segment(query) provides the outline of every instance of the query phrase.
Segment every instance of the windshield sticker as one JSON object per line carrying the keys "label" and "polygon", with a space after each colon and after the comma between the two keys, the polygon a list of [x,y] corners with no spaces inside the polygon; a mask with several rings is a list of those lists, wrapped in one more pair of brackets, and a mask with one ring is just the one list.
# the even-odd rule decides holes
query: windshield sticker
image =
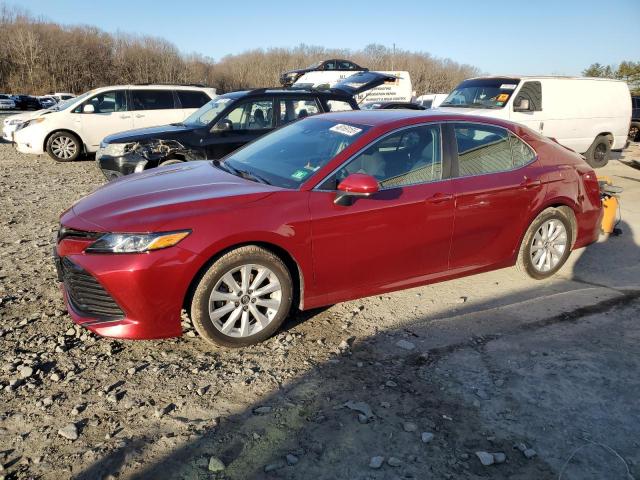
{"label": "windshield sticker", "polygon": [[344,83],[344,86],[350,87],[354,89],[358,89],[367,84],[365,83],[367,82],[346,82],[348,83]]}
{"label": "windshield sticker", "polygon": [[500,87],[501,90],[515,90],[515,89],[517,85],[515,84],[502,84]]}
{"label": "windshield sticker", "polygon": [[297,170],[291,175],[291,179],[292,178],[299,181],[303,180],[306,176],[308,176],[310,172],[309,171],[301,170]]}
{"label": "windshield sticker", "polygon": [[329,130],[334,132],[343,134],[351,137],[362,132],[362,129],[348,125],[344,124],[337,124],[332,127]]}
{"label": "windshield sticker", "polygon": [[497,97],[497,101],[500,102],[505,102],[508,100],[509,96],[510,95],[506,93],[502,93]]}

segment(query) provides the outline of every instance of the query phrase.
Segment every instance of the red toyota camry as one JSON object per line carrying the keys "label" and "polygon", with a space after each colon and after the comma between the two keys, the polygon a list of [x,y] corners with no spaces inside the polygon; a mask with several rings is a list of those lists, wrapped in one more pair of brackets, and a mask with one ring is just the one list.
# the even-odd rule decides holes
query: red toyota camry
{"label": "red toyota camry", "polygon": [[517,124],[487,118],[409,111],[391,110],[335,113],[306,118],[267,135],[226,157],[223,161],[200,161],[165,167],[121,179],[85,197],[62,215],[55,258],[68,309],[75,322],[103,336],[131,339],[150,339],[181,335],[181,309],[188,311],[199,334],[209,341],[226,346],[244,346],[272,336],[293,308],[307,309],[519,264],[525,273],[539,280],[552,275],[563,265],[571,251],[597,240],[602,212],[596,175],[579,155]]}

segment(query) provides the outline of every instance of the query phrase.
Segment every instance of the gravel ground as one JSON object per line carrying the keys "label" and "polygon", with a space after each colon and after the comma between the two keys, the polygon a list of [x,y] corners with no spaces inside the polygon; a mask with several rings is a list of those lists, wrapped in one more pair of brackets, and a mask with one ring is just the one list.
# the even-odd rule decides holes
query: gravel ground
{"label": "gravel ground", "polygon": [[175,340],[131,342],[102,339],[74,326],[64,309],[50,256],[59,213],[104,181],[92,161],[58,164],[48,158],[18,155],[9,144],[0,146],[0,479],[110,479],[299,478],[332,479],[444,478],[575,479],[640,477],[640,418],[637,413],[640,360],[640,248],[640,174],[633,159],[640,160],[640,147],[634,145],[602,171],[625,187],[621,226],[623,233],[575,253],[559,275],[550,281],[534,282],[509,269],[344,304],[296,315],[276,337],[260,345],[240,350],[213,349],[198,338],[185,318],[185,336]]}

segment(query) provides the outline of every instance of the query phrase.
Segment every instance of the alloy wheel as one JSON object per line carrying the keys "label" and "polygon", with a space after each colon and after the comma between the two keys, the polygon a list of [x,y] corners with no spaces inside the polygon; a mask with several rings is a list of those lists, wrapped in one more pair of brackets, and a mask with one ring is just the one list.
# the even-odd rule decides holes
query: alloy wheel
{"label": "alloy wheel", "polygon": [[63,159],[67,159],[71,158],[75,155],[77,150],[77,146],[75,142],[71,137],[63,136],[57,136],[51,143],[51,150],[56,157]]}
{"label": "alloy wheel", "polygon": [[531,260],[534,268],[540,272],[548,272],[555,268],[562,259],[567,247],[568,238],[566,229],[563,223],[556,219],[550,219],[542,224],[536,232],[531,243],[530,252]]}
{"label": "alloy wheel", "polygon": [[210,294],[209,301],[209,318],[215,327],[223,334],[232,337],[247,337],[255,334],[267,327],[274,319],[281,306],[282,288],[276,274],[266,266],[255,264],[245,264],[230,270],[220,277]]}
{"label": "alloy wheel", "polygon": [[601,162],[606,160],[607,152],[607,146],[603,143],[601,143],[596,146],[593,157],[596,161]]}

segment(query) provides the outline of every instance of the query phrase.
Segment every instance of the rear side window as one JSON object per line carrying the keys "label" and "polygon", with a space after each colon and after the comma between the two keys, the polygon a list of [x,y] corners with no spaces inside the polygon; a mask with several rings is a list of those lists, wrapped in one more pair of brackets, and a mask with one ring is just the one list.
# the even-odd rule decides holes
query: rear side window
{"label": "rear side window", "polygon": [[302,118],[320,113],[317,103],[314,99],[287,98],[280,100],[280,124],[283,125]]}
{"label": "rear side window", "polygon": [[458,151],[458,172],[460,177],[472,176],[509,170],[513,168],[513,162],[511,144],[507,130],[497,127],[469,124],[458,124],[454,127]]}
{"label": "rear side window", "polygon": [[131,90],[132,98],[133,110],[151,110],[174,109],[174,100],[172,91],[168,90],[136,90]]}
{"label": "rear side window", "polygon": [[199,108],[203,105],[211,100],[204,92],[200,91],[181,90],[177,90],[177,94],[183,109],[184,108]]}
{"label": "rear side window", "polygon": [[512,133],[509,133],[512,151],[513,160],[513,164],[514,168],[526,165],[535,159],[536,153],[525,143]]}
{"label": "rear side window", "polygon": [[353,110],[352,106],[348,102],[340,100],[328,100],[326,103],[327,107],[327,111],[333,112],[340,111],[346,111]]}

